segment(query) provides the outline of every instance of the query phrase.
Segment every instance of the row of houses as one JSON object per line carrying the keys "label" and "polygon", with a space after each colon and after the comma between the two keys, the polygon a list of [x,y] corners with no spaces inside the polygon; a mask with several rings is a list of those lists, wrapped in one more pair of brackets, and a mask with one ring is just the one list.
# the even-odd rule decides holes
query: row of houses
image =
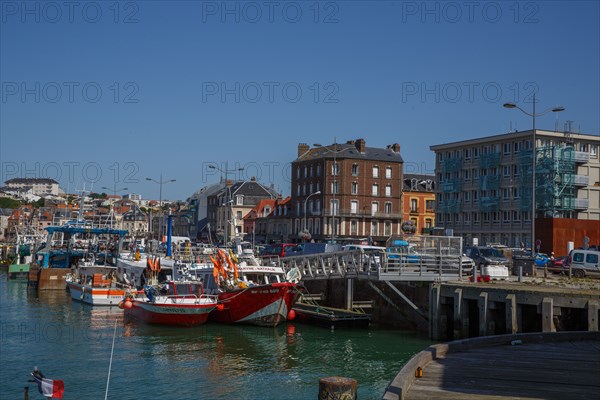
{"label": "row of houses", "polygon": [[[204,241],[211,240],[225,242],[239,236],[256,242],[317,240],[354,241],[366,240],[382,243],[389,237],[407,232],[426,234],[434,232],[462,236],[467,244],[501,243],[513,247],[543,242],[542,248],[564,247],[567,240],[581,246],[583,241],[600,242],[600,178],[599,141],[597,136],[568,132],[529,130],[431,146],[436,158],[435,173],[431,175],[405,174],[400,144],[393,143],[383,147],[370,147],[363,138],[324,146],[301,143],[297,145],[297,157],[291,164],[291,194],[285,197],[253,178],[246,181],[223,179],[219,182],[199,189],[185,201],[170,204],[174,234]],[[107,196],[103,203],[84,213],[86,219],[108,220],[140,236],[161,237],[166,231],[165,207],[160,208],[156,201],[144,202],[148,207],[140,208],[141,200]]]}

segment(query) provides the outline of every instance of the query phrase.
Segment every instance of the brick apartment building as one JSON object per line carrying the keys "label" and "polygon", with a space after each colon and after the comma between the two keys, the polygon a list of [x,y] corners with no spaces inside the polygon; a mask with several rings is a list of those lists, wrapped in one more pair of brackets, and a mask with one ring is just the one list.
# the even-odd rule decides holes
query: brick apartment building
{"label": "brick apartment building", "polygon": [[401,233],[401,227],[403,211],[402,197],[403,181],[403,162],[400,152],[400,145],[396,143],[383,148],[367,147],[365,139],[356,139],[342,144],[336,143],[326,146],[316,145],[312,148],[303,142],[298,145],[298,158],[292,162],[291,212],[293,219],[293,233],[298,240],[302,239],[305,229],[314,240],[357,240],[370,238],[373,242],[384,243],[389,236]]}

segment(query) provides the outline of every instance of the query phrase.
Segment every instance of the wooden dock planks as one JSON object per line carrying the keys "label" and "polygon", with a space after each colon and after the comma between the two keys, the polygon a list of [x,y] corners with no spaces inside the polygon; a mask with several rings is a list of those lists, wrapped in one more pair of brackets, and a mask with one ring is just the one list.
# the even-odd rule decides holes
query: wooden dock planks
{"label": "wooden dock planks", "polygon": [[525,344],[512,346],[508,345],[471,349],[463,352],[449,353],[446,357],[433,360],[424,367],[423,377],[415,380],[408,391],[406,399],[459,399],[463,400],[476,399],[600,399],[600,343],[596,341],[568,341],[566,342]]}

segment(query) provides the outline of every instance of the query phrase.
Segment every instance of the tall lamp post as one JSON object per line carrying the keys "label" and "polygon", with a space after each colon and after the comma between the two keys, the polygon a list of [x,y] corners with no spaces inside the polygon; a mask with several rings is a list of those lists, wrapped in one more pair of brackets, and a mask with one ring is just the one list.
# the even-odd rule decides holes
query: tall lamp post
{"label": "tall lamp post", "polygon": [[114,201],[117,193],[123,191],[128,190],[128,188],[124,188],[118,189],[116,187],[116,182],[114,183],[114,187],[115,188],[111,189],[107,187],[102,187],[102,189],[112,191],[113,193],[113,198],[110,205],[110,227],[113,228],[114,207]]}
{"label": "tall lamp post", "polygon": [[209,165],[208,168],[213,169],[225,174],[226,196],[225,201],[226,209],[225,222],[226,226],[224,232],[224,244],[226,245],[228,241],[228,235],[230,227],[230,215],[232,207],[232,201],[231,197],[230,188],[228,184],[228,173],[231,172],[242,171],[245,169],[242,167],[231,170],[228,169],[228,163],[226,160],[225,170],[221,169],[214,165]]}
{"label": "tall lamp post", "polygon": [[160,241],[162,237],[163,220],[162,199],[162,187],[163,185],[169,183],[177,181],[174,179],[167,180],[163,180],[163,177],[161,173],[159,181],[148,177],[147,176],[146,180],[159,184],[159,199],[160,219],[160,223],[158,236],[158,240]]}
{"label": "tall lamp post", "polygon": [[314,147],[322,148],[322,149],[333,154],[333,162],[332,173],[333,177],[332,198],[332,227],[331,231],[330,240],[333,243],[335,239],[336,223],[336,216],[338,207],[336,201],[336,193],[338,189],[336,184],[337,182],[337,176],[339,172],[339,168],[337,165],[337,154],[343,152],[343,151],[354,147],[352,146],[346,146],[339,149],[336,138],[334,136],[334,150],[333,150],[318,143],[313,144]]}
{"label": "tall lamp post", "polygon": [[307,225],[307,217],[306,219],[307,211],[307,202],[310,197],[321,194],[321,191],[317,191],[313,193],[309,195],[308,195],[304,201],[303,208],[303,228],[302,233],[303,239],[307,237],[310,233],[308,232]]}
{"label": "tall lamp post", "polygon": [[531,117],[532,117],[532,170],[531,209],[531,242],[532,256],[535,252],[535,244],[536,246],[535,231],[536,205],[536,117],[544,115],[550,112],[560,112],[566,109],[563,107],[558,107],[550,108],[539,113],[536,113],[536,97],[534,92],[533,97],[533,110],[531,113],[525,110],[514,103],[507,103],[503,104],[503,107],[511,109],[515,108],[519,110],[523,113]]}

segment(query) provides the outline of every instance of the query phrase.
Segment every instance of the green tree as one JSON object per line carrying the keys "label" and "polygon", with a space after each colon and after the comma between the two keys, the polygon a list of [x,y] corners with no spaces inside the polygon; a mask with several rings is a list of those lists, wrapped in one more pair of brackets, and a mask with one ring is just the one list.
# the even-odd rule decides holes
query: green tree
{"label": "green tree", "polygon": [[22,204],[20,201],[9,198],[0,197],[0,208],[8,208],[15,209],[19,208]]}

